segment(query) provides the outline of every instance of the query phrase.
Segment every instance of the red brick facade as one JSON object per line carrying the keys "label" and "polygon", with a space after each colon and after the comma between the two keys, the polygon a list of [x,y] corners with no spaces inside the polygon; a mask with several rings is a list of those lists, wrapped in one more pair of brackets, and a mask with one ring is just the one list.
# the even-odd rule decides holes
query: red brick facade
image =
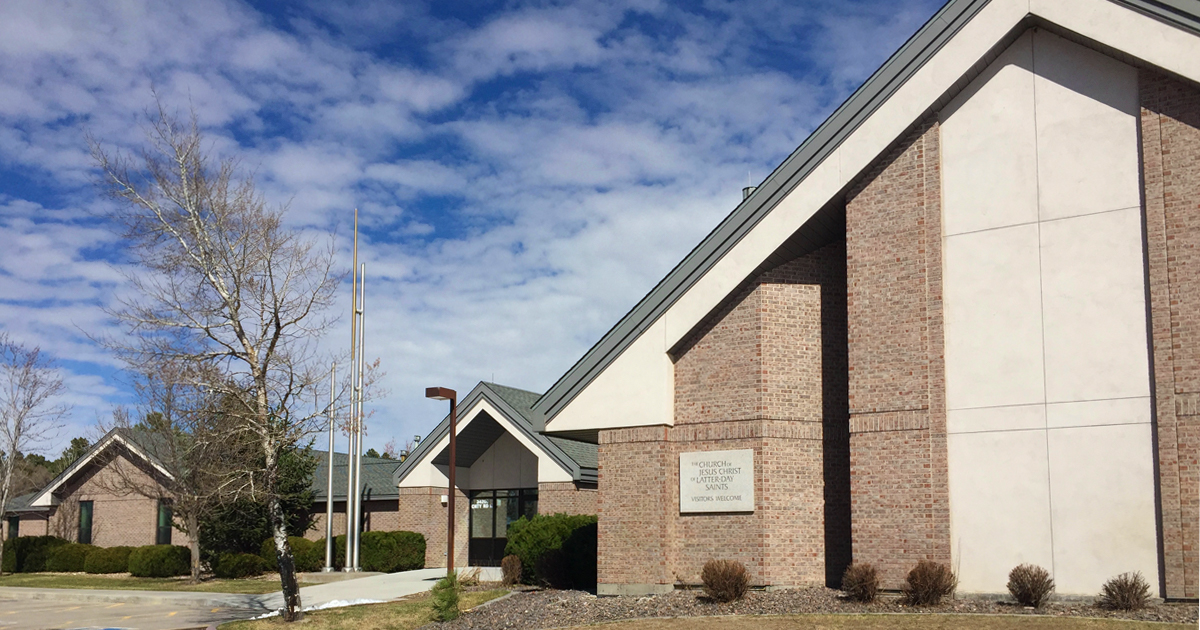
{"label": "red brick facade", "polygon": [[1196,598],[1198,594],[1198,524],[1200,520],[1200,467],[1196,458],[1200,439],[1200,242],[1200,90],[1143,70],[1140,74],[1142,159],[1145,200],[1146,241],[1149,272],[1152,347],[1156,410],[1161,534],[1161,576],[1165,598]]}
{"label": "red brick facade", "polygon": [[538,495],[538,513],[543,514],[552,514],[559,513],[583,515],[592,515],[596,514],[597,489],[593,486],[588,486],[571,482],[547,482],[539,484]]}
{"label": "red brick facade", "polygon": [[847,195],[846,219],[851,498],[854,560],[876,565],[884,588],[898,588],[908,570],[921,559],[950,562],[950,547],[941,286],[941,218],[938,125],[933,118],[918,125],[877,163]]}
{"label": "red brick facade", "polygon": [[[826,414],[824,405],[844,410],[844,250],[839,243],[781,266],[747,282],[708,317],[672,353],[675,358],[675,426],[611,430],[600,432],[600,543],[599,582],[603,585],[669,586],[675,583],[698,583],[701,566],[709,559],[722,558],[742,561],[756,584],[794,585],[826,582],[825,485],[823,423],[845,424],[845,414]],[[754,513],[680,514],[678,456],[685,452],[752,448],[755,459],[755,509]],[[843,541],[833,541],[838,557],[849,552]]]}

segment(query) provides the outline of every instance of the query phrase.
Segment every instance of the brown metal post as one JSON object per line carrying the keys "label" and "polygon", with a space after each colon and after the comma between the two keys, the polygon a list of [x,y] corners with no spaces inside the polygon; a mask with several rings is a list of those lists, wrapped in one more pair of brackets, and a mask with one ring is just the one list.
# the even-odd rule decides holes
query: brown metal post
{"label": "brown metal post", "polygon": [[456,464],[456,417],[457,413],[456,406],[457,395],[454,390],[442,387],[428,387],[426,391],[426,398],[450,401],[449,434],[449,464],[447,505],[448,509],[447,550],[447,561],[448,575],[453,574],[454,568],[454,548],[455,512]]}
{"label": "brown metal post", "polygon": [[452,575],[454,571],[454,542],[456,513],[455,508],[456,470],[457,466],[456,451],[456,398],[452,397],[450,401],[449,451],[450,467],[449,465],[448,524],[448,575]]}

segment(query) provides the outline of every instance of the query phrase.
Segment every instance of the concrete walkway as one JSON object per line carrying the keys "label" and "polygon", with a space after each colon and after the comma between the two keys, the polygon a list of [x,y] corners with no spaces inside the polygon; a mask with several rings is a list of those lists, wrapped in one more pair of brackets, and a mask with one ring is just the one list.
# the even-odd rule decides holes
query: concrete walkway
{"label": "concrete walkway", "polygon": [[[191,609],[221,609],[242,611],[246,617],[278,610],[283,606],[282,594],[278,592],[260,595],[199,592],[31,588],[27,587],[0,587],[0,600],[51,600],[57,602],[88,603],[118,603],[177,607]],[[300,591],[303,608],[325,605],[337,601],[350,602],[358,600],[389,601],[429,590],[445,573],[445,569],[423,569],[389,574],[371,574],[361,577],[302,587]],[[488,567],[480,569],[480,579],[486,581],[499,581],[501,574],[499,568]],[[472,569],[459,569],[460,575]]]}

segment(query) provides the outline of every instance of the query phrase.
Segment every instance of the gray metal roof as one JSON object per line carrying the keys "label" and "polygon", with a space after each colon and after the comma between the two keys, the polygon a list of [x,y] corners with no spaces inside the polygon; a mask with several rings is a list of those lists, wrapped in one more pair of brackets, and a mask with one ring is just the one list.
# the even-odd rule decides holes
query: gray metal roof
{"label": "gray metal roof", "polygon": [[[371,457],[364,455],[362,459],[362,477],[364,489],[364,498],[368,500],[398,498],[398,487],[392,481],[392,476],[400,462],[393,459]],[[314,494],[314,501],[325,502],[328,472],[328,452],[313,450],[312,453],[318,463],[312,477],[311,488]],[[334,451],[333,457],[334,501],[344,501],[346,497],[348,454]]]}
{"label": "gray metal roof", "polygon": [[[534,412],[547,419],[552,418],[594,379],[787,196],[796,186],[887,100],[991,0],[950,0],[868,79],[704,239],[544,394],[533,405]],[[1200,34],[1200,3],[1195,0],[1108,0],[1194,33]]]}
{"label": "gray metal roof", "polygon": [[[598,447],[594,444],[543,435],[534,428],[541,423],[540,413],[532,409],[532,403],[540,396],[535,392],[485,382],[481,382],[458,403],[458,408],[464,412],[469,410],[481,400],[486,400],[510,422],[523,435],[537,445],[549,456],[572,474],[576,481],[597,482]],[[494,417],[476,417],[465,429],[460,429],[456,452],[458,466],[469,466],[505,431]],[[448,414],[420,443],[395,471],[392,477],[394,487],[449,433],[449,419]],[[434,455],[433,463],[448,464],[448,453],[440,452]],[[479,422],[479,429],[471,430]]]}

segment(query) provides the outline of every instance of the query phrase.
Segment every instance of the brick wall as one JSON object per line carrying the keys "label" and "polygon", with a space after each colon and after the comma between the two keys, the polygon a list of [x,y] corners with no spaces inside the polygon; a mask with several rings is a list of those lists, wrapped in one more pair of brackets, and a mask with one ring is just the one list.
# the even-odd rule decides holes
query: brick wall
{"label": "brick wall", "polygon": [[[398,531],[398,501],[395,499],[363,500],[363,510],[364,514],[363,525],[364,531]],[[302,533],[303,537],[313,541],[325,537],[325,502],[315,502],[312,507],[312,512],[315,516],[313,525],[310,529]],[[334,501],[334,536],[344,535],[346,531],[345,501]],[[301,535],[299,532],[291,535]]]}
{"label": "brick wall", "polygon": [[[445,487],[423,487],[409,488],[401,487],[396,509],[395,529],[418,532],[424,535],[426,540],[426,568],[446,567],[448,507],[441,504],[440,497],[446,493]],[[468,562],[468,525],[469,503],[465,494],[459,489],[455,501],[456,522],[455,529],[455,567],[466,567]]]}
{"label": "brick wall", "polygon": [[[713,558],[735,559],[745,564],[755,584],[795,585],[827,582],[826,546],[833,548],[838,562],[848,561],[848,522],[836,513],[829,520],[841,526],[841,539],[828,540],[826,494],[834,495],[831,506],[848,506],[848,475],[832,474],[833,483],[825,483],[826,449],[838,447],[838,440],[823,442],[823,423],[840,427],[842,455],[831,457],[832,470],[848,469],[845,423],[845,345],[844,250],[840,242],[749,279],[710,314],[672,352],[675,362],[675,426],[609,430],[600,432],[600,560],[600,584],[666,585],[698,582],[702,563]],[[679,453],[743,448],[755,451],[755,512],[748,514],[681,514],[678,502]]]}
{"label": "brick wall", "polygon": [[597,514],[597,487],[569,482],[548,482],[539,484],[538,493],[538,513],[543,514],[553,514],[558,513],[592,515]]}
{"label": "brick wall", "polygon": [[1197,402],[1200,397],[1200,90],[1147,71],[1139,72],[1141,103],[1141,130],[1147,252],[1151,311],[1151,330],[1156,409],[1156,436],[1158,452],[1162,554],[1160,574],[1162,596],[1195,599],[1198,595],[1198,522],[1200,518],[1200,470],[1196,454],[1200,441],[1200,417]]}
{"label": "brick wall", "polygon": [[937,121],[931,118],[911,131],[851,188],[847,196],[846,217],[851,499],[854,560],[876,564],[884,588],[898,588],[906,571],[920,559],[950,562],[950,553],[941,288],[941,237],[940,170]]}
{"label": "brick wall", "polygon": [[[101,466],[90,466],[57,493],[62,501],[50,521],[50,533],[57,535],[65,534],[74,541],[78,530],[78,513],[69,507],[75,501],[93,501],[92,544],[104,547],[153,545],[156,541],[158,499],[145,496],[161,490],[162,486],[146,471],[144,466],[121,453]],[[172,543],[183,544],[184,536],[176,530],[172,532]]]}

